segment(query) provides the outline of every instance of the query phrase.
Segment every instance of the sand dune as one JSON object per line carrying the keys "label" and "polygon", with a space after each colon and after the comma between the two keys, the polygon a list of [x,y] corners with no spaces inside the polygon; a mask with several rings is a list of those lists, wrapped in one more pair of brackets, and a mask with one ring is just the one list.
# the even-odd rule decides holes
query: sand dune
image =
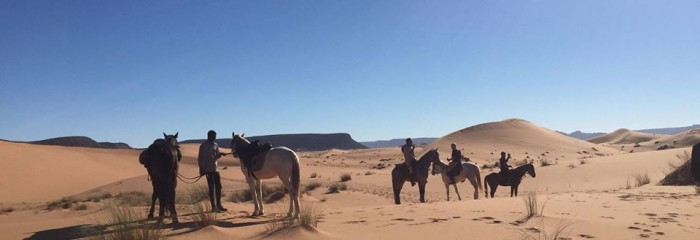
{"label": "sand dune", "polygon": [[503,151],[511,153],[514,158],[519,159],[543,157],[554,158],[576,158],[591,154],[607,155],[619,152],[612,149],[581,140],[573,138],[539,126],[527,121],[519,119],[509,119],[504,121],[481,124],[459,130],[444,136],[427,146],[427,148],[439,148],[442,156],[448,156],[450,143],[455,142],[459,148],[463,148],[463,155],[478,160],[495,161],[500,157],[499,153]]}
{"label": "sand dune", "polygon": [[685,131],[674,135],[662,137],[649,142],[654,142],[655,144],[662,145],[666,145],[673,146],[677,148],[688,147],[700,142],[700,129],[690,129],[692,130]]}
{"label": "sand dune", "polygon": [[632,144],[650,141],[659,138],[666,136],[666,135],[655,134],[651,134],[633,131],[628,129],[622,128],[613,132],[600,136],[585,140],[596,144],[608,143],[609,144]]}
{"label": "sand dune", "polygon": [[0,196],[0,203],[32,202],[49,201],[79,193],[86,190],[123,179],[146,174],[145,168],[138,163],[138,150],[124,150],[34,145],[23,143],[13,143],[0,141],[0,155],[2,159],[0,163],[0,188],[4,192]]}

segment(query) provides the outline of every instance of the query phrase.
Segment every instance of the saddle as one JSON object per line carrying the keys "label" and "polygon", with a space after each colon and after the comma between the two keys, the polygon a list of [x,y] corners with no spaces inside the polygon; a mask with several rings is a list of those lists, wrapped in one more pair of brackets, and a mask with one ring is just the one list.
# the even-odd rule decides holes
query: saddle
{"label": "saddle", "polygon": [[461,163],[457,162],[453,162],[448,165],[452,168],[446,173],[450,176],[454,177],[459,175],[460,174],[462,170]]}
{"label": "saddle", "polygon": [[237,150],[242,163],[248,171],[249,176],[252,176],[256,178],[253,171],[257,171],[261,169],[264,162],[264,158],[260,158],[256,159],[255,156],[261,153],[268,151],[273,147],[270,142],[262,143],[261,144],[259,140],[255,140],[248,145],[248,146],[241,149]]}

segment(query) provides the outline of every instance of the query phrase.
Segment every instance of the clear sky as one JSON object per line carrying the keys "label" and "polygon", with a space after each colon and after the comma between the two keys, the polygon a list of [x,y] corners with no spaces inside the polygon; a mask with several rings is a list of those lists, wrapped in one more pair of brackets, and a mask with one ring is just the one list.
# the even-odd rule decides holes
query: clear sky
{"label": "clear sky", "polygon": [[519,117],[554,130],[611,131],[621,127],[633,129],[684,126],[700,123],[700,107],[696,106],[700,95],[700,1],[405,1],[95,1],[0,1],[0,139],[24,141],[71,135],[87,135],[98,141],[124,142],[142,148],[165,132],[180,132],[181,139],[205,138],[207,129],[217,130],[220,137],[228,137],[232,131],[255,135],[291,133],[349,133],[358,141],[411,137],[438,137],[471,125]]}

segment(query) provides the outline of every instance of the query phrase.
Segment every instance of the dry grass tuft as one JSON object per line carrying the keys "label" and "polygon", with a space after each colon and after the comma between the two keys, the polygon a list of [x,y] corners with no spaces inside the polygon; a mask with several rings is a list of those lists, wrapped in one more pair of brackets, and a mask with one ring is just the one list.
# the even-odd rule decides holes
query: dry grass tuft
{"label": "dry grass tuft", "polygon": [[[550,232],[546,231],[543,220],[540,224],[540,229],[535,228],[525,229],[520,230],[522,240],[555,240],[572,239],[567,237],[570,231],[569,229],[571,224],[567,222],[563,220],[558,223],[554,230]],[[535,229],[537,231],[531,231]]]}
{"label": "dry grass tuft", "polygon": [[340,177],[340,181],[343,182],[350,181],[352,179],[352,175],[348,173],[342,173]]}
{"label": "dry grass tuft", "polygon": [[664,178],[660,182],[661,185],[672,185],[676,186],[683,185],[694,185],[694,178],[691,172],[691,164],[690,160],[692,155],[687,151],[676,155],[678,160],[674,162],[669,162],[669,169]]}
{"label": "dry grass tuft", "polygon": [[347,189],[347,185],[343,183],[332,183],[328,188],[327,194],[334,193],[338,193]]}
{"label": "dry grass tuft", "polygon": [[99,234],[93,239],[98,240],[122,240],[124,239],[135,240],[164,239],[164,231],[160,225],[150,223],[143,221],[144,216],[138,212],[126,207],[116,207],[114,208],[109,208],[106,213],[107,224],[104,224],[109,227],[99,232]]}
{"label": "dry grass tuft", "polygon": [[533,217],[542,215],[543,212],[545,207],[545,203],[542,203],[541,207],[538,201],[538,197],[536,192],[528,192],[523,198],[526,209],[527,214],[525,218],[525,219],[529,219]]}
{"label": "dry grass tuft", "polygon": [[298,218],[279,221],[269,223],[266,227],[266,231],[269,235],[291,227],[295,227],[299,226],[316,228],[321,219],[323,214],[323,210],[317,206],[312,202],[307,202],[303,201],[301,204],[300,214],[299,214]]}
{"label": "dry grass tuft", "polygon": [[218,222],[218,216],[217,212],[213,211],[209,211],[210,205],[204,202],[199,202],[194,204],[194,211],[191,216],[193,222],[196,226],[201,228],[212,225],[216,225]]}

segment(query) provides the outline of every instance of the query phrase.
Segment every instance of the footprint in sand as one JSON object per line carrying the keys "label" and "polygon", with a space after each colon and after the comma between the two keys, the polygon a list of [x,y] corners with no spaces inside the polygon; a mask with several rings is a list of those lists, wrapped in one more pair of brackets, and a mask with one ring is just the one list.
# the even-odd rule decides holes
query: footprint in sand
{"label": "footprint in sand", "polygon": [[538,229],[533,227],[529,227],[531,228],[527,228],[525,229],[534,233],[539,233],[542,231]]}
{"label": "footprint in sand", "polygon": [[591,235],[585,234],[580,234],[579,236],[583,238],[590,239],[594,239],[595,237]]}
{"label": "footprint in sand", "polygon": [[631,226],[629,227],[628,228],[628,229],[637,230],[641,230],[641,228],[635,226]]}
{"label": "footprint in sand", "polygon": [[350,224],[358,224],[363,223],[361,224],[365,224],[368,222],[365,220],[361,220],[357,221],[348,221],[343,223]]}
{"label": "footprint in sand", "polygon": [[414,219],[402,218],[396,218],[391,220],[398,221],[406,221],[406,222],[410,221],[414,221]]}
{"label": "footprint in sand", "polygon": [[653,213],[645,213],[644,215],[652,217],[657,216],[657,214]]}
{"label": "footprint in sand", "polygon": [[454,216],[451,218],[455,219],[459,219],[463,217],[459,216]]}
{"label": "footprint in sand", "polygon": [[648,238],[651,236],[647,234],[640,234],[639,236],[643,238]]}

